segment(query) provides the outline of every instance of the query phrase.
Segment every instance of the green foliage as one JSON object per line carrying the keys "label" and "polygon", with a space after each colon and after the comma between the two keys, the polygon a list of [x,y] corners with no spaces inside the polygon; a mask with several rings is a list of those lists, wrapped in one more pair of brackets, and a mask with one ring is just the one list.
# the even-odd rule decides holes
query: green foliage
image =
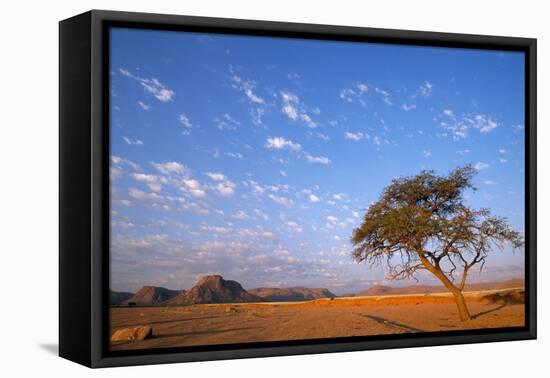
{"label": "green foliage", "polygon": [[[523,246],[523,239],[520,233],[512,229],[505,218],[493,216],[488,209],[473,209],[465,205],[464,194],[468,189],[475,190],[472,180],[477,172],[471,165],[456,168],[446,176],[438,176],[432,171],[423,171],[416,176],[397,178],[384,190],[380,199],[370,206],[363,218],[361,225],[353,231],[351,241],[354,247],[352,254],[355,261],[375,265],[385,262],[389,265],[389,279],[413,278],[418,270],[427,269],[433,273],[437,271],[445,274],[454,281],[453,274],[458,266],[462,267],[462,282],[458,288],[462,289],[469,269],[476,264],[483,266],[486,256],[496,247],[500,248],[507,241],[517,248]],[[395,263],[396,254],[400,257],[399,262]]]}

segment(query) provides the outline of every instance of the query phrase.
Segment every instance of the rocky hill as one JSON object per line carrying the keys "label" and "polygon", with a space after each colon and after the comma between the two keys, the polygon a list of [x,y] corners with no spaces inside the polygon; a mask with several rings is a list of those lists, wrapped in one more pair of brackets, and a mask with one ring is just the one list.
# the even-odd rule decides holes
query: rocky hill
{"label": "rocky hill", "polygon": [[175,297],[180,294],[186,292],[183,290],[171,290],[163,287],[149,286],[143,286],[139,291],[129,298],[121,302],[122,305],[155,305],[169,300]]}
{"label": "rocky hill", "polygon": [[110,305],[119,305],[133,296],[133,293],[127,292],[118,292],[110,290]]}
{"label": "rocky hill", "polygon": [[304,301],[322,298],[332,298],[337,297],[327,289],[323,288],[309,288],[301,287],[279,288],[274,288],[265,287],[261,288],[248,289],[248,292],[264,299],[265,301],[274,302]]}
{"label": "rocky hill", "polygon": [[185,305],[207,303],[227,303],[250,302],[263,302],[262,298],[251,294],[244,289],[238,282],[230,280],[225,280],[221,275],[209,275],[201,278],[195,285],[195,286],[185,293],[181,293],[175,297],[165,302],[165,304],[172,305]]}
{"label": "rocky hill", "polygon": [[[400,287],[395,287],[380,285],[375,285],[366,290],[358,293],[357,296],[374,296],[389,295],[412,294],[421,294],[445,292],[449,291],[444,286],[428,285],[415,285]],[[504,281],[477,283],[467,284],[464,289],[464,291],[472,291],[493,290],[520,287],[524,287],[524,279],[517,278],[519,279],[512,279]]]}

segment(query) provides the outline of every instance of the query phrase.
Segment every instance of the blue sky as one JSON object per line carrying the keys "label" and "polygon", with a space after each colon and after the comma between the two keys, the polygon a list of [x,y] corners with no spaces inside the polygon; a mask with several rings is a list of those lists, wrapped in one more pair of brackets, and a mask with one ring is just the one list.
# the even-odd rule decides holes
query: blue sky
{"label": "blue sky", "polygon": [[[524,222],[524,62],[522,53],[357,43],[121,29],[111,30],[111,288],[134,291],[145,285],[157,285],[175,289],[190,288],[201,275],[215,273],[240,282],[246,288],[262,286],[297,286],[326,287],[339,294],[365,289],[373,284],[411,284],[415,282],[385,282],[385,269],[358,265],[351,260],[349,238],[370,203],[378,198],[383,188],[395,177],[415,174],[426,168],[442,174],[470,162],[480,171],[474,180],[479,190],[466,194],[469,205],[489,208],[523,232]],[[472,282],[523,276],[523,252],[505,249],[490,256],[482,274],[472,273]],[[429,275],[419,277],[422,282],[436,283]]]}

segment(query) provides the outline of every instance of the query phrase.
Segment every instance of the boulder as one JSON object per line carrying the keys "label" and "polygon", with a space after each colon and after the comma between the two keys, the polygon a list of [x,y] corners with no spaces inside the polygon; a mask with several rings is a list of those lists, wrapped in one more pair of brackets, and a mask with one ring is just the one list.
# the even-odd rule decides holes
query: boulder
{"label": "boulder", "polygon": [[115,331],[111,337],[111,342],[118,341],[134,341],[143,340],[152,337],[152,327],[148,326],[138,326],[136,327],[122,328]]}

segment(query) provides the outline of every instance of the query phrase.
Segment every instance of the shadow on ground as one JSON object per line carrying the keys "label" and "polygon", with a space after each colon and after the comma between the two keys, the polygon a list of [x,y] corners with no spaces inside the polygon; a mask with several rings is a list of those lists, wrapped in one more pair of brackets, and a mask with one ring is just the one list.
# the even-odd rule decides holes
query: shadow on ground
{"label": "shadow on ground", "polygon": [[56,343],[41,343],[37,346],[41,349],[49,353],[57,356],[58,354],[58,344]]}

